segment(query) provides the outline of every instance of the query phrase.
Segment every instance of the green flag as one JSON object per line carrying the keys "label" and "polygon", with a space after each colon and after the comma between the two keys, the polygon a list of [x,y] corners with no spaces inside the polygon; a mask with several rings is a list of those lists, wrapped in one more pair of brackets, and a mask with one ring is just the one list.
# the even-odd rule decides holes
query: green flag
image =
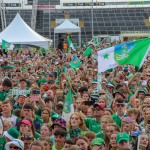
{"label": "green flag", "polygon": [[99,45],[98,38],[96,37],[94,37],[93,41],[94,39],[94,45],[97,46]]}
{"label": "green flag", "polygon": [[71,115],[74,111],[73,101],[72,94],[72,89],[70,88],[67,94],[64,102],[64,106],[62,115],[62,119],[63,117],[66,121],[67,123],[69,120]]}
{"label": "green flag", "polygon": [[2,48],[6,50],[13,50],[14,46],[14,45],[2,39]]}
{"label": "green flag", "polygon": [[140,68],[142,65],[146,57],[147,56],[150,49],[150,38],[144,38],[146,39],[142,39],[130,42],[123,43],[112,47],[108,48],[107,49],[98,51],[98,70],[99,72],[103,72],[107,70],[115,67],[119,65],[125,65],[130,64],[136,66]]}
{"label": "green flag", "polygon": [[78,58],[76,55],[74,56],[73,57],[73,58],[71,62],[68,64],[73,68],[79,68],[82,63]]}
{"label": "green flag", "polygon": [[69,35],[68,34],[67,39],[68,48],[72,48],[70,49],[75,50],[74,46],[71,39]]}
{"label": "green flag", "polygon": [[92,54],[92,51],[91,46],[88,46],[84,52],[83,53],[84,56],[88,56]]}

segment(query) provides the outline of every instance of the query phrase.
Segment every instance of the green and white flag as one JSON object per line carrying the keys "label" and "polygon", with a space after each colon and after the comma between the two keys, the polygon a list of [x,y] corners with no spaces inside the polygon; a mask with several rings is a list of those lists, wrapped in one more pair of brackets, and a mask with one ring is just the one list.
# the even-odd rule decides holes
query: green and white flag
{"label": "green and white flag", "polygon": [[120,44],[113,47],[108,48],[104,50],[98,51],[98,72],[103,72],[109,69],[114,68],[119,65],[128,64],[130,64],[136,66],[140,68],[142,65],[150,49],[150,38],[145,38],[147,39],[142,39],[130,42]]}
{"label": "green and white flag", "polygon": [[90,45],[89,45],[83,53],[84,56],[88,56],[92,54],[92,49]]}
{"label": "green and white flag", "polygon": [[63,119],[67,121],[65,122],[68,122],[72,113],[74,113],[73,99],[72,96],[72,89],[70,88],[66,96],[66,98],[64,102],[64,106],[62,116]]}
{"label": "green and white flag", "polygon": [[6,50],[13,50],[14,46],[14,45],[2,39],[2,48]]}
{"label": "green and white flag", "polygon": [[94,41],[94,45],[97,46],[99,45],[98,38],[94,36],[93,41]]}
{"label": "green and white flag", "polygon": [[71,36],[67,36],[67,39],[68,47],[75,51],[75,48],[70,37]]}

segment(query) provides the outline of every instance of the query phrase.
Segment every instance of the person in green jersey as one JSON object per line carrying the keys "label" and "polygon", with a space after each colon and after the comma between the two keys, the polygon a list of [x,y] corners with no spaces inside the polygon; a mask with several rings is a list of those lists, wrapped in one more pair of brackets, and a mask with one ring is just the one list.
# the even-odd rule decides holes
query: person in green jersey
{"label": "person in green jersey", "polygon": [[102,104],[96,103],[93,105],[94,109],[94,114],[95,118],[85,118],[84,121],[86,126],[89,130],[94,132],[97,133],[101,131],[101,117],[103,116],[104,112],[104,105]]}
{"label": "person in green jersey", "polygon": [[117,126],[121,127],[121,120],[128,115],[126,115],[125,107],[125,103],[124,99],[120,98],[119,98],[115,100],[116,108],[117,111],[115,111],[117,112],[112,115],[112,119],[113,119]]}

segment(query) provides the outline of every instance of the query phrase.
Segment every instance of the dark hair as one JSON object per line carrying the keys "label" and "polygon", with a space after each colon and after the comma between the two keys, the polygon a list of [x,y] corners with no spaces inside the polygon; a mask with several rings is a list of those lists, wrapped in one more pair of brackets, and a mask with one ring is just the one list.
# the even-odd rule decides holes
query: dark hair
{"label": "dark hair", "polygon": [[84,91],[88,92],[88,88],[83,86],[84,87],[80,87],[78,91],[78,92],[83,93]]}
{"label": "dark hair", "polygon": [[21,137],[22,142],[24,140],[33,140],[34,142],[34,137],[32,136],[30,136],[26,134],[22,136]]}
{"label": "dark hair", "polygon": [[11,88],[12,87],[12,83],[9,79],[5,79],[2,84],[2,86],[6,86]]}
{"label": "dark hair", "polygon": [[22,82],[23,81],[27,83],[26,79],[20,79],[19,82]]}
{"label": "dark hair", "polygon": [[23,107],[23,109],[29,109],[34,110],[34,108],[32,104],[28,103],[26,103]]}
{"label": "dark hair", "polygon": [[54,133],[55,136],[58,136],[59,135],[63,137],[66,137],[67,133],[66,131],[61,129],[57,129]]}
{"label": "dark hair", "polygon": [[46,97],[44,100],[45,103],[50,101],[53,102],[53,99],[51,98]]}
{"label": "dark hair", "polygon": [[122,103],[126,102],[125,101],[124,99],[120,98],[119,98],[115,100],[115,102]]}
{"label": "dark hair", "polygon": [[63,105],[61,104],[57,104],[56,107],[57,109],[61,109],[62,110],[63,109]]}
{"label": "dark hair", "polygon": [[75,145],[75,139],[71,138],[67,139],[66,140],[64,143],[72,145]]}

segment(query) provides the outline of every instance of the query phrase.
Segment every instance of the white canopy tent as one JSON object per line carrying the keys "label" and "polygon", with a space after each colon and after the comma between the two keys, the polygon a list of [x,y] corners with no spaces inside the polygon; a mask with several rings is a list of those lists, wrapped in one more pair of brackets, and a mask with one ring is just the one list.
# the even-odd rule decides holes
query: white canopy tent
{"label": "white canopy tent", "polygon": [[18,13],[17,14],[13,21],[9,24],[7,28],[0,33],[0,46],[2,43],[2,39],[7,41],[13,44],[24,44],[36,46],[47,49],[48,47],[49,49],[50,41],[50,40],[43,37],[30,28],[21,17]]}
{"label": "white canopy tent", "polygon": [[77,26],[71,22],[67,19],[65,21],[54,29],[54,48],[55,46],[55,34],[58,33],[65,33],[69,32],[74,33],[79,33],[79,43],[81,43],[81,28]]}

